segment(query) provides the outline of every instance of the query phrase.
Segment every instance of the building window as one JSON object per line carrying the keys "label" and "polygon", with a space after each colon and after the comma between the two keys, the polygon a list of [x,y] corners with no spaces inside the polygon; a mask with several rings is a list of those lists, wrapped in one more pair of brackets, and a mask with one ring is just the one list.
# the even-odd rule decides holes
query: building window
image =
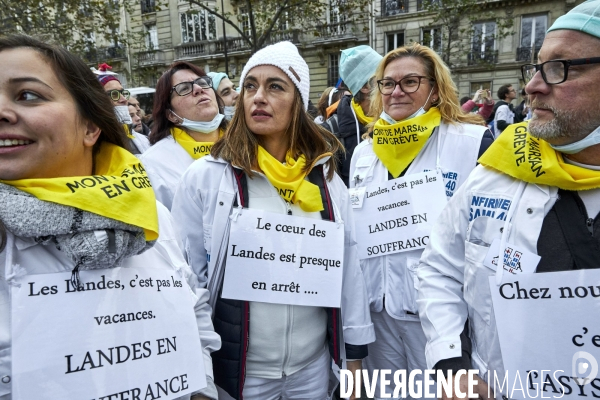
{"label": "building window", "polygon": [[404,45],[404,31],[401,32],[389,33],[386,34],[386,52],[388,52]]}
{"label": "building window", "polygon": [[216,33],[215,16],[204,10],[200,10],[196,12],[181,13],[180,17],[182,37],[182,42],[185,43],[212,40],[216,38]]}
{"label": "building window", "polygon": [[429,47],[438,53],[441,53],[442,49],[442,42],[441,27],[435,27],[433,28],[422,28],[421,32],[422,44]]}
{"label": "building window", "polygon": [[408,0],[382,0],[382,16],[388,16],[395,15],[408,12]]}
{"label": "building window", "polygon": [[336,85],[339,79],[339,53],[329,54],[328,78],[327,87]]}
{"label": "building window", "polygon": [[437,5],[441,6],[442,4],[442,0],[417,0],[417,11],[421,11],[426,10],[429,5]]}
{"label": "building window", "polygon": [[497,61],[496,44],[496,22],[480,22],[473,24],[473,34],[471,50],[468,57],[469,65],[473,65],[482,62],[494,63]]}
{"label": "building window", "polygon": [[155,0],[141,0],[141,13],[143,14],[155,12]]}
{"label": "building window", "polygon": [[472,99],[477,91],[477,90],[484,89],[490,90],[490,94],[491,93],[492,87],[492,82],[490,81],[480,81],[478,82],[471,82],[470,85],[470,90],[469,97]]}
{"label": "building window", "polygon": [[251,30],[248,11],[245,7],[240,7],[239,9],[238,20],[240,24],[240,28],[244,33],[247,37],[251,37]]}
{"label": "building window", "polygon": [[536,15],[530,16],[523,16],[521,22],[521,33],[520,46],[517,50],[517,61],[530,62],[535,60],[543,42],[547,28],[547,15]]}
{"label": "building window", "polygon": [[345,34],[347,28],[346,23],[347,17],[346,12],[343,12],[345,5],[345,0],[329,0],[328,27],[330,36],[336,36]]}
{"label": "building window", "polygon": [[158,43],[157,28],[156,24],[153,24],[149,25],[145,25],[145,36],[146,48],[149,50],[154,50],[158,49]]}

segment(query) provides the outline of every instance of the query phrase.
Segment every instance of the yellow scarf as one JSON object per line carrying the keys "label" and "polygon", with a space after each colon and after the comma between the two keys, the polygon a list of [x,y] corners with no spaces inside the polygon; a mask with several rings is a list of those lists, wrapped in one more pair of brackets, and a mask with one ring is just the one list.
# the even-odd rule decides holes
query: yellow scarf
{"label": "yellow scarf", "polygon": [[600,188],[600,172],[565,163],[561,154],[552,148],[546,141],[532,137],[528,131],[528,122],[510,125],[492,144],[479,160],[482,165],[492,168],[525,182],[553,186],[566,190],[576,191]]}
{"label": "yellow scarf", "polygon": [[129,128],[129,125],[125,124],[123,124],[124,129],[126,134],[129,139],[135,139],[135,137],[131,132]]}
{"label": "yellow scarf", "polygon": [[158,239],[158,219],[156,199],[145,170],[137,158],[121,147],[108,143],[103,143],[98,153],[95,157],[95,175],[89,176],[37,179],[27,179],[1,182],[33,195],[38,199],[76,208],[139,227],[144,229],[146,240],[150,241]]}
{"label": "yellow scarf", "polygon": [[352,99],[351,104],[352,108],[353,108],[355,113],[358,120],[362,125],[366,125],[373,122],[373,117],[370,117],[366,116],[361,106],[360,105],[356,103],[354,99]]}
{"label": "yellow scarf", "polygon": [[[306,160],[303,154],[297,160],[293,159],[289,151],[286,155],[286,162],[285,166],[265,150],[262,146],[258,146],[257,155],[257,159],[259,167],[283,199],[293,204],[298,204],[303,211],[310,212],[316,212],[324,209],[319,187],[305,179],[306,176],[310,169],[304,171]],[[327,153],[318,158],[331,156],[331,153]]]}
{"label": "yellow scarf", "polygon": [[377,156],[395,179],[406,169],[419,153],[424,146],[434,130],[440,123],[441,119],[441,115],[439,111],[436,107],[431,107],[428,112],[420,116],[391,125],[382,119],[380,119],[375,123],[373,133],[373,150]]}
{"label": "yellow scarf", "polygon": [[213,146],[214,142],[198,142],[183,130],[176,127],[171,128],[171,133],[173,137],[178,144],[183,147],[186,152],[195,160],[199,159],[209,154]]}

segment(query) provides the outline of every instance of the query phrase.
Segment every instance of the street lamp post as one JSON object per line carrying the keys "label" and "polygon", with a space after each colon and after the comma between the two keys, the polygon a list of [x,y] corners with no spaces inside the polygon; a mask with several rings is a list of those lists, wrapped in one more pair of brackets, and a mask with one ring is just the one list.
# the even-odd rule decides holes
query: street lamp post
{"label": "street lamp post", "polygon": [[[229,66],[228,62],[227,45],[227,40],[225,28],[226,26],[225,21],[222,17],[223,40],[224,57],[225,61],[225,72],[229,77],[229,70],[228,72]],[[225,13],[224,8],[224,0],[221,0],[222,10],[221,12],[224,18],[224,16]]]}

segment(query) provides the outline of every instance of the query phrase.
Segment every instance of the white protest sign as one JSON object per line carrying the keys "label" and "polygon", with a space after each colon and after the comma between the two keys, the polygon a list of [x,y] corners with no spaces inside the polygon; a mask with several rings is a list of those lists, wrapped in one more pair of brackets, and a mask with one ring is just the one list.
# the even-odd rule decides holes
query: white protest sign
{"label": "white protest sign", "polygon": [[353,208],[354,212],[359,258],[364,259],[389,254],[424,248],[429,241],[429,235],[433,225],[447,203],[447,199],[442,176],[433,171],[410,175],[381,183],[368,186],[362,208]]}
{"label": "white protest sign", "polygon": [[222,294],[224,298],[282,304],[330,307],[340,307],[343,270],[344,246],[344,225],[332,222],[249,209],[245,209],[232,221],[231,226]]}
{"label": "white protest sign", "polygon": [[[512,399],[541,398],[554,398],[573,399],[585,396],[592,398],[600,396],[600,375],[597,370],[600,356],[600,269],[550,273],[520,274],[514,276],[507,282],[498,286],[493,275],[489,280],[497,328],[507,381],[502,392]],[[497,378],[496,391],[503,379]],[[487,380],[493,382],[492,374]]]}
{"label": "white protest sign", "polygon": [[84,291],[77,291],[70,282],[71,272],[24,276],[18,279],[19,287],[12,287],[12,382],[13,399],[84,399],[89,400],[162,398],[173,399],[206,387],[204,362],[190,290],[186,283],[175,270],[123,267],[79,272]]}

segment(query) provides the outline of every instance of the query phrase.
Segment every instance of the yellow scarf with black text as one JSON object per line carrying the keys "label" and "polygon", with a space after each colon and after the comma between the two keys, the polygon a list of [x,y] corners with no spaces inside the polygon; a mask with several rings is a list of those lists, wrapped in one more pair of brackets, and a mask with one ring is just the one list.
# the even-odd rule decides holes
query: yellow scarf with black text
{"label": "yellow scarf with black text", "polygon": [[553,149],[548,142],[531,136],[528,131],[528,121],[510,126],[504,130],[478,161],[483,165],[525,182],[557,187],[561,189],[575,191],[600,188],[600,171],[593,170],[566,163],[561,153]]}
{"label": "yellow scarf with black text", "polygon": [[366,116],[361,106],[352,99],[351,104],[352,107],[360,124],[365,125],[369,124],[373,122],[373,117]]}
{"label": "yellow scarf with black text", "polygon": [[173,137],[178,144],[183,147],[186,152],[195,160],[199,159],[209,154],[215,142],[198,142],[192,137],[180,128],[174,127],[170,129]]}
{"label": "yellow scarf with black text", "polygon": [[375,123],[373,133],[373,150],[379,159],[391,174],[395,179],[409,166],[419,153],[424,146],[434,130],[440,123],[441,119],[441,115],[439,111],[436,107],[431,107],[425,114],[391,125],[381,118]]}
{"label": "yellow scarf with black text", "polygon": [[1,182],[30,194],[41,200],[72,207],[96,214],[144,229],[146,240],[151,241],[158,239],[158,217],[156,199],[145,169],[137,158],[121,147],[108,143],[102,143],[98,152],[95,156],[95,174],[91,176],[84,176],[37,179],[26,179]]}
{"label": "yellow scarf with black text", "polygon": [[[323,210],[323,204],[319,187],[304,179],[310,170],[303,171],[307,161],[302,154],[296,160],[292,157],[289,151],[286,155],[286,160],[284,165],[276,159],[261,146],[258,146],[257,153],[257,157],[258,165],[269,181],[275,188],[279,194],[284,200],[293,204],[298,204],[303,211],[310,212],[315,212]],[[331,155],[331,153],[327,153],[318,158],[320,159]]]}
{"label": "yellow scarf with black text", "polygon": [[123,124],[124,129],[127,137],[130,139],[135,139],[135,137],[131,131],[130,128],[130,126],[126,124]]}

